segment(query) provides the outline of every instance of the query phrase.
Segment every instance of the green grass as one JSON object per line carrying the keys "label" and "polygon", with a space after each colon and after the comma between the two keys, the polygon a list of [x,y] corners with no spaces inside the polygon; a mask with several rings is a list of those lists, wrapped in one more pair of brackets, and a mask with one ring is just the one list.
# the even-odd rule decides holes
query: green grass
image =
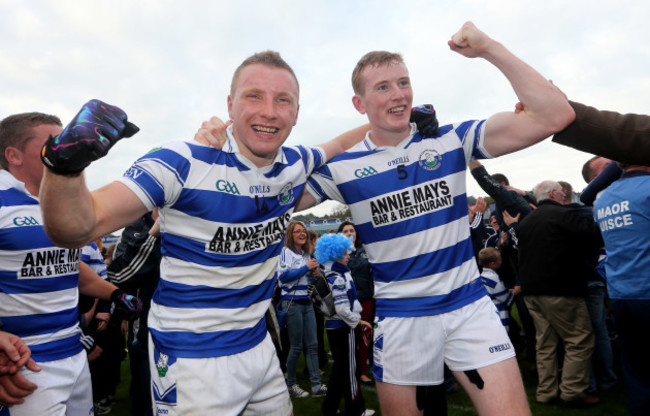
{"label": "green grass", "polygon": [[[530,363],[524,360],[520,360],[520,365],[529,401],[533,415],[538,416],[624,416],[626,412],[623,387],[623,381],[619,382],[614,390],[599,395],[602,403],[587,409],[570,409],[557,405],[540,405],[535,400],[536,375]],[[128,362],[124,361],[122,365],[122,381],[118,388],[116,396],[117,402],[109,415],[116,416],[130,416],[129,405],[129,396],[128,387],[130,379]],[[448,395],[448,416],[472,416],[476,415],[473,405],[464,391],[460,389],[459,391]],[[320,415],[320,408],[323,398],[309,398],[293,399],[295,416],[309,416]],[[377,415],[381,415],[377,398],[375,386],[364,386],[362,388],[367,407],[377,410]],[[298,372],[298,383],[306,389],[309,385],[308,378],[302,374],[304,363],[301,362]],[[327,383],[329,372],[327,370],[322,380]],[[343,414],[343,402],[341,408]]]}

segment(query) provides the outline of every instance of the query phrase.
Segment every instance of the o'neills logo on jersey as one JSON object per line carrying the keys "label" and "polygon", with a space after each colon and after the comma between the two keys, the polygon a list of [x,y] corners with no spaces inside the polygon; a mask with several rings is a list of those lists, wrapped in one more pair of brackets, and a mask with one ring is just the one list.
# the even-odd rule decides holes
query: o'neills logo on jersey
{"label": "o'neills logo on jersey", "polygon": [[489,352],[492,353],[500,352],[505,351],[512,349],[512,347],[510,343],[505,343],[507,344],[500,344],[489,347]]}
{"label": "o'neills logo on jersey", "polygon": [[257,194],[264,194],[269,193],[271,189],[269,185],[252,185],[250,186],[249,187],[249,193],[254,195]]}
{"label": "o'neills logo on jersey", "polygon": [[418,162],[420,166],[427,170],[434,170],[438,169],[441,165],[441,156],[437,151],[433,150],[426,150],[421,153],[419,158],[419,162]]}
{"label": "o'neills logo on jersey", "polygon": [[293,202],[294,200],[294,196],[292,183],[289,183],[283,187],[277,197],[280,205],[287,205]]}
{"label": "o'neills logo on jersey", "polygon": [[390,224],[443,209],[452,206],[454,202],[449,186],[445,180],[424,183],[419,186],[381,197],[370,201],[370,208],[372,216],[373,225],[376,226]]}
{"label": "o'neills logo on jersey", "polygon": [[227,193],[235,195],[240,195],[240,193],[235,183],[232,183],[222,179],[221,179],[216,182],[216,188],[218,191]]}

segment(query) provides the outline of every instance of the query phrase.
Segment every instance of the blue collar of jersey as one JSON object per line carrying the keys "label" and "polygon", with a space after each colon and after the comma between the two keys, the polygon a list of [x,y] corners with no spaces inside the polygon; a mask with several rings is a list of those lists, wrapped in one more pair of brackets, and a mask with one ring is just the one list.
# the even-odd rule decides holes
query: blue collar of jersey
{"label": "blue collar of jersey", "polygon": [[338,262],[334,262],[332,265],[331,270],[335,272],[344,273],[348,272],[351,270],[347,266],[343,264]]}

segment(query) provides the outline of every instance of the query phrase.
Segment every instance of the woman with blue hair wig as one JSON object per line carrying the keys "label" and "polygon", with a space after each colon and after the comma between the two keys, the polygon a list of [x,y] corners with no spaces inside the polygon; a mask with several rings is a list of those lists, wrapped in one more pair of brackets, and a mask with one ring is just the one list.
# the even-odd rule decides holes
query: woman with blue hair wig
{"label": "woman with blue hair wig", "polygon": [[332,317],[327,317],[325,325],[334,362],[330,376],[329,387],[321,409],[324,415],[336,415],[342,395],[345,400],[345,416],[373,415],[375,411],[365,408],[365,401],[360,388],[357,361],[358,357],[354,329],[357,325],[365,327],[368,331],[372,331],[371,323],[361,320],[361,306],[357,298],[356,288],[347,264],[349,259],[349,252],[354,249],[352,238],[339,234],[329,234],[321,237],[317,242],[315,254],[316,258],[325,268],[325,275],[331,289],[336,313]]}

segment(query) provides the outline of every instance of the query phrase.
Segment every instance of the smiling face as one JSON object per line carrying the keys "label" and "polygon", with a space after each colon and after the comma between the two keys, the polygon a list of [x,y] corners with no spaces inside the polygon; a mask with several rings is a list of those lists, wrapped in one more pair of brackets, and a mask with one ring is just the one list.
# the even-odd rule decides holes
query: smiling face
{"label": "smiling face", "polygon": [[267,166],[271,164],[277,153],[278,148],[284,143],[297,120],[299,107],[298,103],[299,95],[297,82],[292,74],[288,70],[264,64],[252,64],[242,68],[238,75],[231,94],[228,98],[228,108],[230,117],[233,121],[233,133],[241,153],[259,167]]}
{"label": "smiling face", "polygon": [[307,231],[305,227],[300,224],[298,224],[293,228],[292,232],[293,242],[296,249],[302,249],[307,241]]}
{"label": "smiling face", "polygon": [[353,104],[360,113],[367,115],[372,128],[371,137],[376,144],[396,144],[408,135],[411,127],[409,121],[413,95],[407,68],[403,63],[394,61],[384,64],[366,66],[360,73],[361,89],[353,98]]}

